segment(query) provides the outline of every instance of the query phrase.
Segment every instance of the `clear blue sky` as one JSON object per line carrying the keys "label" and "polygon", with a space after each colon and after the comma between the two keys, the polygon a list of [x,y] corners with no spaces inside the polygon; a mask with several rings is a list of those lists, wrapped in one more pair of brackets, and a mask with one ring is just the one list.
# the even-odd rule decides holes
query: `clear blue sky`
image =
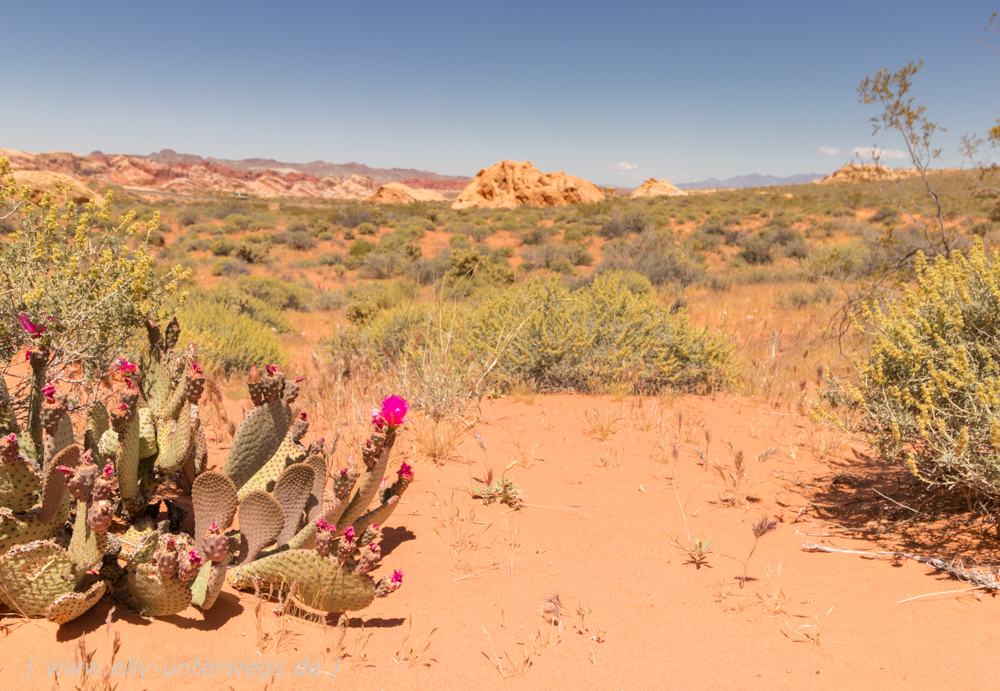
{"label": "clear blue sky", "polygon": [[[999,4],[969,0],[830,2],[516,2],[291,2],[5,2],[0,17],[0,64],[4,65],[0,107],[0,148],[144,154],[164,148],[222,158],[270,157],[284,161],[359,162],[378,167],[414,167],[445,174],[470,175],[500,159],[530,160],[543,171],[561,170],[599,182],[627,184],[651,175],[679,182],[752,173],[779,175],[832,171],[850,159],[852,149],[873,144],[868,119],[877,111],[857,103],[856,86],[865,76],[923,58],[913,94],[949,132],[939,142],[956,165],[959,134],[986,131],[1000,115],[1000,56],[974,39]],[[885,137],[879,143],[891,150],[899,144]]]}

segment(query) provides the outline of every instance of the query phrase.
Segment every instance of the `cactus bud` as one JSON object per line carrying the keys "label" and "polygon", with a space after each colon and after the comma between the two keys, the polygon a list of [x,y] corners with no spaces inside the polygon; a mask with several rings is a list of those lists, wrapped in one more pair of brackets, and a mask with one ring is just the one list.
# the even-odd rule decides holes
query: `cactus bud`
{"label": "cactus bud", "polygon": [[358,574],[366,574],[372,570],[377,564],[381,556],[379,545],[373,544],[369,544],[363,551],[358,564],[355,569]]}
{"label": "cactus bud", "polygon": [[19,446],[16,434],[12,433],[0,440],[0,464],[11,464],[15,463],[19,455]]}
{"label": "cactus bud", "polygon": [[95,479],[92,487],[91,496],[92,500],[96,502],[106,500],[110,498],[113,487],[113,475],[114,471],[111,465],[107,464],[104,469],[103,473]]}
{"label": "cactus bud", "polygon": [[187,582],[193,579],[197,574],[201,567],[202,559],[199,553],[194,550],[190,550],[185,557],[181,559],[178,571],[178,577],[180,581]]}
{"label": "cactus bud", "polygon": [[67,481],[67,488],[72,496],[81,502],[89,502],[92,497],[93,486],[99,475],[99,469],[92,461],[91,450],[87,449],[82,456],[80,463],[76,468],[71,470],[71,474]]}
{"label": "cactus bud", "polygon": [[210,560],[215,563],[223,562],[228,551],[229,543],[228,539],[223,534],[221,529],[213,522],[207,531],[203,541],[204,550]]}
{"label": "cactus bud", "polygon": [[293,424],[290,433],[294,442],[299,442],[309,429],[309,423],[305,412],[301,412],[298,418]]}
{"label": "cactus bud", "polygon": [[193,404],[197,404],[204,391],[205,383],[205,377],[202,370],[197,362],[192,362],[189,371],[186,376],[184,394],[187,401]]}
{"label": "cactus bud", "polygon": [[111,524],[113,517],[113,508],[110,502],[106,500],[101,500],[93,503],[87,513],[87,522],[92,531],[101,532],[106,531]]}
{"label": "cactus bud", "polygon": [[321,557],[325,557],[329,555],[334,539],[331,532],[323,531],[317,533],[316,538],[316,551]]}
{"label": "cactus bud", "polygon": [[51,383],[42,388],[43,395],[43,399],[41,407],[41,423],[43,428],[48,434],[53,435],[58,427],[61,420],[67,411],[65,398],[57,395],[56,387]]}
{"label": "cactus bud", "polygon": [[357,472],[350,472],[345,468],[335,475],[333,485],[333,492],[336,497],[341,500],[345,499],[350,492],[357,480],[358,475]]}
{"label": "cactus bud", "polygon": [[402,583],[403,573],[401,570],[395,570],[391,577],[384,577],[376,584],[375,597],[385,597],[399,589]]}
{"label": "cactus bud", "polygon": [[255,406],[259,406],[263,404],[264,400],[264,389],[260,374],[256,366],[252,366],[249,373],[248,382],[248,388],[251,399]]}
{"label": "cactus bud", "polygon": [[164,580],[168,580],[177,575],[178,569],[178,554],[174,539],[167,540],[165,548],[159,551],[156,558],[159,572],[161,576]]}

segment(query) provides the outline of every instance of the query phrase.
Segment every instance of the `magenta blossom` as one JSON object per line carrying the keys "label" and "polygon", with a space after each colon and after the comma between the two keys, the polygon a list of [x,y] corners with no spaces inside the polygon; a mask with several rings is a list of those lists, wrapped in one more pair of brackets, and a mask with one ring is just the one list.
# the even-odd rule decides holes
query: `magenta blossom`
{"label": "magenta blossom", "polygon": [[390,396],[383,400],[381,411],[381,415],[389,426],[394,427],[403,423],[405,416],[408,411],[408,404],[406,400],[398,396]]}
{"label": "magenta blossom", "polygon": [[414,476],[412,467],[407,464],[408,463],[403,462],[397,472],[400,478],[401,479],[412,480]]}
{"label": "magenta blossom", "polygon": [[12,433],[11,433],[4,439],[9,443],[15,443],[17,440],[16,434]]}
{"label": "magenta blossom", "polygon": [[22,313],[19,318],[20,323],[31,338],[38,338],[43,335],[46,329],[33,323],[27,314]]}
{"label": "magenta blossom", "polygon": [[133,372],[137,369],[136,365],[130,363],[127,359],[123,358],[119,358],[116,363],[118,367],[119,371],[125,374],[129,374]]}
{"label": "magenta blossom", "polygon": [[114,469],[112,465],[107,463],[104,469],[104,473],[105,477],[111,477],[114,473]]}
{"label": "magenta blossom", "polygon": [[203,373],[203,371],[199,364],[195,360],[191,365],[192,374],[196,376],[201,376]]}
{"label": "magenta blossom", "polygon": [[32,349],[28,348],[25,353],[25,361],[30,361],[30,358],[32,353]]}
{"label": "magenta blossom", "polygon": [[307,413],[305,412],[301,412],[299,416],[301,421],[307,421]]}
{"label": "magenta blossom", "polygon": [[402,583],[403,575],[403,571],[396,569],[398,570],[394,570],[390,583],[394,589],[400,587]]}
{"label": "magenta blossom", "polygon": [[355,539],[355,532],[353,526],[348,526],[343,533],[343,537],[346,541],[350,542]]}
{"label": "magenta blossom", "polygon": [[316,529],[320,531],[334,532],[336,527],[330,524],[322,518],[320,518],[315,521]]}
{"label": "magenta blossom", "polygon": [[194,550],[190,550],[188,554],[188,559],[189,563],[193,565],[197,565],[202,563],[202,559],[199,553]]}
{"label": "magenta blossom", "polygon": [[273,376],[276,374],[280,374],[280,368],[275,365],[265,365],[265,369],[268,375]]}
{"label": "magenta blossom", "polygon": [[56,392],[56,387],[50,383],[45,386],[42,389],[43,394],[46,399],[53,400],[55,396]]}

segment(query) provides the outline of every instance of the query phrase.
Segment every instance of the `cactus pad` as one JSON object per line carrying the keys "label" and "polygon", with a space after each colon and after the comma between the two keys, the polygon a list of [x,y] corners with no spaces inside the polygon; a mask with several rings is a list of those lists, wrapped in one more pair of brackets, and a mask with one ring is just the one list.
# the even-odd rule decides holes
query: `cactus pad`
{"label": "cactus pad", "polygon": [[146,407],[138,408],[139,438],[139,458],[142,459],[158,454],[157,436],[157,432],[152,409]]}
{"label": "cactus pad", "polygon": [[0,505],[8,508],[14,513],[21,513],[33,507],[38,499],[36,495],[41,489],[41,479],[34,471],[24,458],[18,458],[13,464],[0,464]]}
{"label": "cactus pad", "polygon": [[327,477],[326,461],[322,455],[315,454],[306,459],[305,463],[314,469],[314,481],[305,507],[306,515],[306,520],[309,524],[318,518],[322,510]]}
{"label": "cactus pad", "polygon": [[275,454],[288,431],[293,417],[289,405],[280,399],[257,406],[250,411],[239,426],[226,460],[223,471],[235,484],[238,490]]}
{"label": "cactus pad", "polygon": [[308,464],[298,463],[287,467],[275,484],[274,497],[282,506],[284,518],[284,526],[277,538],[278,546],[284,544],[298,532],[302,514],[311,491],[314,478],[314,471]]}
{"label": "cactus pad", "polygon": [[48,606],[61,596],[74,590],[77,579],[73,564],[66,552],[51,541],[42,540],[12,548],[0,558],[0,583],[4,587],[0,592],[0,601],[27,616],[43,616]]}
{"label": "cactus pad", "polygon": [[214,523],[224,530],[231,524],[237,510],[238,505],[236,488],[229,478],[217,472],[206,472],[197,478],[192,489],[192,497],[195,516],[195,529],[194,534],[197,540],[204,536],[210,525]]}
{"label": "cactus pad", "polygon": [[339,564],[336,559],[322,557],[311,550],[288,550],[276,553],[253,562],[230,570],[228,580],[235,588],[253,588],[255,581],[285,589],[297,582],[296,598],[308,607],[327,612],[357,611],[370,605],[374,598],[375,584],[367,574],[359,574],[350,568]]}
{"label": "cactus pad", "polygon": [[80,448],[74,444],[66,447],[59,452],[46,467],[43,479],[40,520],[44,523],[51,522],[55,517],[66,493],[67,485],[66,486],[67,477],[62,471],[56,470],[59,466],[75,468],[80,458]]}
{"label": "cactus pad", "polygon": [[84,593],[69,592],[59,597],[46,608],[45,615],[49,621],[61,625],[79,617],[91,609],[105,594],[107,587],[106,581],[98,580]]}
{"label": "cactus pad", "polygon": [[183,405],[176,426],[173,431],[156,461],[156,470],[163,475],[167,475],[181,468],[191,452],[193,447],[191,404],[183,400]]}
{"label": "cactus pad", "polygon": [[245,564],[255,559],[263,548],[272,543],[281,532],[284,526],[283,509],[279,502],[269,494],[262,490],[257,490],[245,496],[239,506],[239,519],[240,531],[245,541],[242,547],[241,564]]}
{"label": "cactus pad", "polygon": [[204,610],[210,609],[218,597],[226,580],[227,567],[231,560],[231,555],[227,554],[224,560],[219,563],[205,562],[191,586],[192,598],[192,603]]}
{"label": "cactus pad", "polygon": [[160,575],[156,564],[140,564],[137,569],[129,573],[128,582],[128,590],[140,611],[147,616],[167,616],[181,612],[191,604],[191,591],[188,585],[175,579],[164,580]]}
{"label": "cactus pad", "polygon": [[260,489],[270,492],[274,490],[275,482],[287,466],[301,461],[304,456],[304,448],[294,441],[290,433],[285,436],[276,452],[240,489],[239,498],[250,492]]}

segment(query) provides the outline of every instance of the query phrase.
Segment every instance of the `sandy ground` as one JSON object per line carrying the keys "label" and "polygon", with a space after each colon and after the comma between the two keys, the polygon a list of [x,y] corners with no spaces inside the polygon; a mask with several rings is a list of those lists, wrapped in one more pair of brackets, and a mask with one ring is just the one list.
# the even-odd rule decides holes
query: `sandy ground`
{"label": "sandy ground", "polygon": [[[397,458],[415,466],[416,479],[384,530],[382,563],[375,575],[404,570],[400,591],[349,617],[347,629],[277,616],[268,602],[255,618],[255,595],[227,589],[207,614],[194,608],[153,622],[116,610],[111,627],[121,635],[120,689],[278,689],[349,688],[828,689],[993,686],[998,670],[995,600],[966,593],[936,594],[968,587],[911,560],[806,551],[802,544],[812,542],[859,550],[897,549],[951,558],[959,542],[940,539],[908,544],[850,538],[844,527],[873,527],[880,516],[875,488],[891,496],[900,480],[804,417],[759,407],[728,397],[636,401],[564,395],[484,402],[478,431],[487,451],[466,433],[454,459],[440,466],[421,459],[412,429],[399,442]],[[94,663],[108,664],[110,645],[104,624],[110,605],[102,602],[87,615],[60,628],[44,621],[0,620],[0,676],[4,688],[50,689],[60,665],[73,662],[74,647],[83,633]],[[523,492],[524,508],[484,504],[469,493],[488,469],[515,481]],[[761,538],[742,579],[753,541],[752,523],[763,516],[775,517],[778,528]],[[712,543],[704,565],[693,564],[686,551],[696,539]],[[745,478],[729,483],[738,451],[744,452]],[[75,688],[76,680],[62,667],[58,689]],[[227,449],[213,444],[212,463],[220,466]],[[773,446],[775,453],[758,462],[758,455]]]}

